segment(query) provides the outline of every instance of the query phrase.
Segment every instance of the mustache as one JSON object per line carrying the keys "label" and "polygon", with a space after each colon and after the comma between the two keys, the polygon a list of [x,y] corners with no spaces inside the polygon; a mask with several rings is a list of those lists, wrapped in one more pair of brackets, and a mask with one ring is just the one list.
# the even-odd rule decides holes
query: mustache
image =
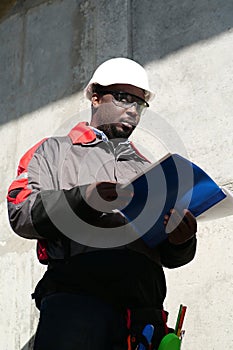
{"label": "mustache", "polygon": [[135,118],[133,118],[127,117],[129,118],[124,117],[120,119],[119,122],[122,123],[127,123],[133,126],[136,126],[137,124],[137,120],[136,122]]}
{"label": "mustache", "polygon": [[137,124],[137,123],[134,119],[128,118],[123,118],[117,121],[106,123],[99,124],[98,127],[100,130],[103,127],[110,127],[115,125],[116,126],[123,123],[126,123],[132,126],[136,126]]}

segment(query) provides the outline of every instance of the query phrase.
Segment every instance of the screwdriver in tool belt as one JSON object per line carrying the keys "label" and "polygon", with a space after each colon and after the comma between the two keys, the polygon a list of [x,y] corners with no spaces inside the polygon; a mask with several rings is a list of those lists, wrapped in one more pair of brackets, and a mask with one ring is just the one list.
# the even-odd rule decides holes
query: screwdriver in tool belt
{"label": "screwdriver in tool belt", "polygon": [[[149,345],[149,349],[151,349],[151,341],[153,336],[154,330],[154,326],[150,324],[149,324],[145,326],[142,332],[142,334],[146,339]],[[139,350],[146,350],[145,346],[141,343],[140,342],[138,349]]]}

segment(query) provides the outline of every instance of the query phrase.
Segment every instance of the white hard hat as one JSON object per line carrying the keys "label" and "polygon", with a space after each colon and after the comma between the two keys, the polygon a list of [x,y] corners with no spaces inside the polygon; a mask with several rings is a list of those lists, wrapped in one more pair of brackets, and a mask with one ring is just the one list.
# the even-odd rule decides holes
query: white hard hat
{"label": "white hard hat", "polygon": [[93,90],[93,85],[98,84],[103,86],[107,86],[115,84],[128,84],[143,89],[145,92],[145,100],[148,101],[154,97],[154,93],[150,90],[147,74],[144,68],[139,64],[131,59],[119,57],[110,59],[101,64],[95,71],[91,79],[86,87],[84,91],[85,96],[90,100],[92,96]]}

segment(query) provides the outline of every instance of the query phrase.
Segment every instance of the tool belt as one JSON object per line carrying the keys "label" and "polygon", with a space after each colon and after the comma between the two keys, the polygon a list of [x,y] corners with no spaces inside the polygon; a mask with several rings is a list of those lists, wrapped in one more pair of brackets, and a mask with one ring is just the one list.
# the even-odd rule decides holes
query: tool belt
{"label": "tool belt", "polygon": [[[127,326],[129,330],[128,345],[128,350],[136,350],[139,343],[143,344],[145,347],[145,349],[157,349],[162,339],[165,335],[174,331],[172,328],[168,328],[167,324],[168,312],[151,307],[146,308],[127,309]],[[154,325],[154,333],[151,341],[152,347],[150,347],[147,340],[143,335],[143,331],[144,327],[149,324]]]}

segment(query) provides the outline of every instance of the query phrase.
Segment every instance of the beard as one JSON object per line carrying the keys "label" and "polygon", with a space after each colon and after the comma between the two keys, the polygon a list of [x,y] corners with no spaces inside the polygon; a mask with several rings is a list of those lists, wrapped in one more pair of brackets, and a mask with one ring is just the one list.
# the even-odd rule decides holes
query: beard
{"label": "beard", "polygon": [[91,125],[95,127],[104,132],[108,139],[114,140],[118,139],[124,140],[128,139],[134,130],[137,125],[139,121],[139,117],[135,118],[136,117],[126,113],[121,107],[117,107],[112,103],[103,103],[98,106],[98,108],[92,110],[92,116]]}
{"label": "beard", "polygon": [[108,138],[109,139],[122,139],[124,140],[129,138],[135,128],[135,126],[128,127],[121,123],[113,123],[111,124],[103,124],[99,126],[98,127],[99,130],[103,131]]}

